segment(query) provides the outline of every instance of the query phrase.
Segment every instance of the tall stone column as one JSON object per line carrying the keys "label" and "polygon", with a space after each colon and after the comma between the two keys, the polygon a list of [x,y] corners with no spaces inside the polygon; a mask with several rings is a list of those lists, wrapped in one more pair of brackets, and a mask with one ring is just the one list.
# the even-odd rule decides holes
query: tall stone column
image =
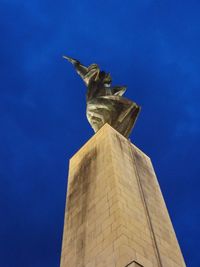
{"label": "tall stone column", "polygon": [[168,267],[181,267],[186,266],[183,259],[168,213],[159,185],[150,160],[146,155],[110,126],[106,124],[71,158],[69,170],[67,200],[62,247],[61,263],[61,267]]}

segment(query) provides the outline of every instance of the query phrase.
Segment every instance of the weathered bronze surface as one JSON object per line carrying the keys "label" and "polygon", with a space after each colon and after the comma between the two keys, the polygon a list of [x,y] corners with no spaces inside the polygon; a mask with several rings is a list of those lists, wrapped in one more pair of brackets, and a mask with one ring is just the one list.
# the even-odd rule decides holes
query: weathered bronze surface
{"label": "weathered bronze surface", "polygon": [[63,57],[73,64],[77,72],[81,77],[85,83],[88,89],[87,92],[87,109],[86,113],[88,121],[96,133],[105,123],[111,124],[110,125],[123,135],[128,138],[134,125],[140,110],[140,107],[135,103],[123,97],[122,96],[126,90],[126,86],[111,86],[112,80],[110,74],[100,70],[99,66],[96,64],[92,64],[87,67],[81,64],[78,60],[65,56]]}

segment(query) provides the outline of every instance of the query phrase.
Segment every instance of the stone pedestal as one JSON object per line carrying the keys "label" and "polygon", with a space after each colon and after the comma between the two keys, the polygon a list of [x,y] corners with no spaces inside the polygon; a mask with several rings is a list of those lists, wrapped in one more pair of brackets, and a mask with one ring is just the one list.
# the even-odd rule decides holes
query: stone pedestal
{"label": "stone pedestal", "polygon": [[185,265],[158,183],[149,157],[147,156],[111,127],[107,123],[74,155],[70,161],[68,184],[67,202],[64,227],[61,262],[61,267],[167,267],[183,267]]}

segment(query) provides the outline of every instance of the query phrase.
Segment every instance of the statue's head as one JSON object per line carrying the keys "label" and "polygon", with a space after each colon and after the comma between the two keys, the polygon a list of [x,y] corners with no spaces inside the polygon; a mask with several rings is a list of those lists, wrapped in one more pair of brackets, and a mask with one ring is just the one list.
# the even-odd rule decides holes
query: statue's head
{"label": "statue's head", "polygon": [[111,73],[107,73],[103,71],[100,71],[99,75],[99,79],[102,81],[105,86],[110,86],[112,81],[110,74]]}
{"label": "statue's head", "polygon": [[110,74],[103,71],[100,71],[100,69],[98,65],[96,64],[91,64],[88,68],[88,72],[85,78],[94,79],[95,81],[99,81],[103,83],[106,87],[109,87],[111,84],[112,80]]}
{"label": "statue's head", "polygon": [[98,70],[99,70],[99,66],[98,65],[94,63],[95,64],[91,64],[88,68],[88,71],[90,71],[93,70],[91,71]]}
{"label": "statue's head", "polygon": [[99,76],[99,74],[100,70],[98,65],[96,64],[91,64],[87,69],[87,73],[84,78],[87,84],[88,83],[89,83],[90,80],[95,79],[93,80],[98,80]]}

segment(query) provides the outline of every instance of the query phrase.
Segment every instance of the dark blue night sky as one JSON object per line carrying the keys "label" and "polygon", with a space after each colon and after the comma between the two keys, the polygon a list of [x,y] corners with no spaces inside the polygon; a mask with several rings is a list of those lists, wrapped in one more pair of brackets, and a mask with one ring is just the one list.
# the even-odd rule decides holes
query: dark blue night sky
{"label": "dark blue night sky", "polygon": [[200,120],[200,0],[105,0],[69,0],[63,1],[41,0],[1,0],[0,5],[0,60],[1,64],[0,79],[0,210],[1,214],[0,227],[0,267],[59,267],[69,158],[92,136],[93,132],[85,117],[85,96],[86,88],[69,63],[60,57],[64,54],[77,58],[85,64],[98,63],[102,69],[111,73],[114,85],[128,85],[126,96],[142,106],[142,110],[131,138],[132,142],[150,156],[153,163],[188,267],[198,267],[200,260],[200,208],[199,150]]}

